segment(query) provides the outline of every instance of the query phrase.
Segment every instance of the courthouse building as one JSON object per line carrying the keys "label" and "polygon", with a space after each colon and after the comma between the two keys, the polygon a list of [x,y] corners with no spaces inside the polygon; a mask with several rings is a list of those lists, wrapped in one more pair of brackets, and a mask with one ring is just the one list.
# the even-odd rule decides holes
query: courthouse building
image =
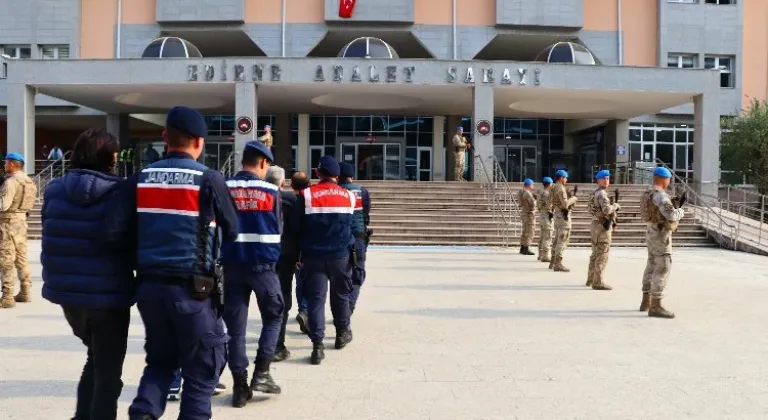
{"label": "courthouse building", "polygon": [[[719,181],[719,116],[736,113],[750,98],[765,98],[768,82],[767,26],[768,1],[747,0],[248,0],[0,0],[0,137],[8,150],[39,157],[44,146],[69,147],[80,129],[103,125],[140,154],[149,145],[157,146],[165,112],[177,103],[196,107],[208,116],[210,133],[204,160],[216,167],[247,141],[262,135],[264,124],[272,126],[277,163],[296,170],[311,170],[321,155],[330,154],[355,164],[360,179],[451,180],[452,136],[460,125],[474,147],[471,153],[488,166],[495,155],[511,182],[552,174],[556,168],[569,168],[575,180],[589,180],[593,164],[662,159],[678,173],[707,186]],[[477,179],[481,164],[469,169]]]}

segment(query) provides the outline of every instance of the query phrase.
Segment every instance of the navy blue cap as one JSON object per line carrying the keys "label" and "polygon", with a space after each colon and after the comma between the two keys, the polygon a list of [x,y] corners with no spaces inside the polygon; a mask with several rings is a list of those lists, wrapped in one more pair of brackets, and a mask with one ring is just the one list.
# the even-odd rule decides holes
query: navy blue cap
{"label": "navy blue cap", "polygon": [[608,170],[601,170],[595,175],[595,179],[598,180],[610,177],[610,171]]}
{"label": "navy blue cap", "polygon": [[653,175],[656,176],[664,178],[671,178],[672,176],[671,172],[666,168],[664,167],[656,167],[653,172]]}
{"label": "navy blue cap", "polygon": [[207,125],[203,116],[198,111],[188,107],[182,106],[178,106],[173,108],[168,112],[166,120],[166,127],[173,128],[187,134],[197,137],[206,137],[208,133]]}
{"label": "navy blue cap", "polygon": [[553,183],[553,179],[550,177],[544,177],[542,181],[542,182],[546,184],[550,184]]}
{"label": "navy blue cap", "polygon": [[527,186],[535,184],[533,180],[528,178],[524,180],[524,185]]}
{"label": "navy blue cap", "polygon": [[5,157],[5,160],[14,160],[22,163],[23,164],[25,163],[25,159],[24,159],[23,155],[19,154],[20,153],[10,152],[12,153],[8,153]]}
{"label": "navy blue cap", "polygon": [[266,145],[260,141],[251,141],[246,143],[245,148],[248,149],[248,148],[253,149],[260,153],[263,156],[270,162],[274,162],[274,158],[272,153]]}
{"label": "navy blue cap", "polygon": [[556,172],[556,176],[565,177],[563,178],[568,178],[568,172],[564,170],[559,170]]}
{"label": "navy blue cap", "polygon": [[320,158],[319,163],[317,169],[322,170],[330,176],[335,177],[340,176],[340,166],[336,160],[330,155],[327,155]]}
{"label": "navy blue cap", "polygon": [[340,175],[349,178],[354,178],[355,174],[355,169],[352,164],[346,162],[342,162],[339,164],[340,168]]}

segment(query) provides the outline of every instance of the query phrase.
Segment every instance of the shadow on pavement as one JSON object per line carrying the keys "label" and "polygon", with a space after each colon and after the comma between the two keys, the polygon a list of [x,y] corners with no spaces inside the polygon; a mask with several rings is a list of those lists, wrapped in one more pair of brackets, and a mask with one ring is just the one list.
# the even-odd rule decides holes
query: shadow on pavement
{"label": "shadow on pavement", "polygon": [[494,272],[517,273],[524,272],[528,273],[537,272],[544,272],[549,271],[546,266],[542,264],[539,268],[525,268],[519,267],[511,268],[507,266],[499,267],[478,267],[452,266],[441,264],[435,261],[435,265],[414,265],[398,266],[384,265],[373,268],[385,269],[388,270],[409,271],[420,270],[428,272],[433,272],[437,271],[444,272],[455,272],[459,273],[480,272]]}
{"label": "shadow on pavement", "polygon": [[471,284],[416,284],[412,285],[390,285],[382,286],[378,285],[372,286],[378,288],[386,288],[409,289],[431,291],[516,291],[523,291],[528,290],[535,291],[539,290],[543,291],[560,290],[574,291],[581,290],[592,290],[582,285],[493,285]]}
{"label": "shadow on pavement", "polygon": [[504,318],[556,318],[560,319],[595,318],[628,318],[643,317],[647,318],[647,314],[636,310],[552,310],[530,309],[516,309],[502,310],[479,308],[427,308],[402,311],[377,311],[377,313],[433,317],[442,318],[477,319]]}
{"label": "shadow on pavement", "polygon": [[[86,348],[80,340],[72,334],[67,335],[59,335],[53,336],[49,335],[29,336],[18,337],[8,336],[4,336],[0,337],[0,348],[6,350],[10,349],[40,351],[65,352],[82,352],[84,358],[86,354]],[[129,336],[127,346],[127,354],[144,354],[144,336]],[[0,381],[0,388],[5,385],[5,381]]]}
{"label": "shadow on pavement", "polygon": [[[74,415],[75,401],[79,377],[69,380],[11,380],[3,379],[0,383],[0,399],[25,398],[54,397],[72,398],[72,411]],[[137,386],[131,385],[124,385],[119,401],[131,402],[135,396],[137,391]]]}

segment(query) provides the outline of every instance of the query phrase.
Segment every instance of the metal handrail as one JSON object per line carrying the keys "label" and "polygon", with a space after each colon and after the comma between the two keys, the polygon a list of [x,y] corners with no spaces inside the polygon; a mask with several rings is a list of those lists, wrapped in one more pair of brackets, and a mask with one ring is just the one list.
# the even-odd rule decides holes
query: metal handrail
{"label": "metal handrail", "polygon": [[494,222],[497,228],[497,234],[501,239],[502,247],[509,247],[509,226],[511,223],[508,219],[505,211],[497,193],[498,186],[495,179],[486,166],[484,161],[477,154],[475,158],[481,173],[485,178],[484,182],[480,182],[485,197],[491,210]]}
{"label": "metal handrail", "polygon": [[68,157],[71,155],[71,151],[66,151],[61,158],[52,162],[39,172],[34,175],[33,179],[37,186],[37,195],[36,199],[39,201],[43,196],[44,191],[50,181],[65,174],[69,163]]}
{"label": "metal handrail", "polygon": [[235,155],[236,155],[235,151],[231,151],[228,155],[223,165],[221,166],[220,171],[225,177],[229,177],[234,176],[235,172]]}
{"label": "metal handrail", "polygon": [[521,219],[521,213],[519,205],[518,206],[516,195],[513,190],[506,177],[505,171],[504,171],[495,155],[492,158],[494,166],[494,180],[502,185],[505,190],[505,211],[509,211],[510,203],[513,210],[511,224],[513,227],[513,235],[518,237],[518,226],[522,232]]}

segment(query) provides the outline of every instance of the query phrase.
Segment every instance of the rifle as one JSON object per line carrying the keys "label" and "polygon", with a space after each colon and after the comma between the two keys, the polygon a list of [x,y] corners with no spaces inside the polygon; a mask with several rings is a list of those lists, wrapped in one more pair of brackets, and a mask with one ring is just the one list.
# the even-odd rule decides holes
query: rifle
{"label": "rifle", "polygon": [[[575,204],[568,206],[567,210],[562,210],[564,220],[568,221],[569,219],[570,214]],[[578,192],[578,185],[575,185],[573,191],[568,191],[567,193],[567,197],[570,198],[574,197]]]}
{"label": "rifle", "polygon": [[[682,194],[677,195],[677,196],[672,198],[671,201],[675,209],[679,209],[683,207],[683,206],[687,201],[687,191],[683,190]],[[671,232],[676,232],[679,225],[678,221],[672,222],[667,220],[666,223],[661,223],[657,226],[660,230],[666,225]]]}
{"label": "rifle", "polygon": [[[615,229],[615,228],[618,223],[617,215],[615,211],[603,221],[603,226],[605,230],[610,230],[611,228]],[[619,191],[617,188],[614,192],[614,197],[610,197],[610,204],[614,204],[619,202]]]}

